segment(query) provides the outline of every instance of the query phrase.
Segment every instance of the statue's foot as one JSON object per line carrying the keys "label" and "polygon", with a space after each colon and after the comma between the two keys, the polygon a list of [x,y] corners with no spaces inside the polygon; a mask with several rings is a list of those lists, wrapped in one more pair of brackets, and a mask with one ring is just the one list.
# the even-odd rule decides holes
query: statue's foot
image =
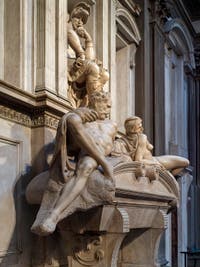
{"label": "statue's foot", "polygon": [[39,222],[38,222],[37,218],[36,220],[32,226],[31,229],[32,232],[38,235],[42,236],[46,236],[54,232],[56,228],[57,222],[57,214],[55,214],[52,212],[50,216],[43,220]]}

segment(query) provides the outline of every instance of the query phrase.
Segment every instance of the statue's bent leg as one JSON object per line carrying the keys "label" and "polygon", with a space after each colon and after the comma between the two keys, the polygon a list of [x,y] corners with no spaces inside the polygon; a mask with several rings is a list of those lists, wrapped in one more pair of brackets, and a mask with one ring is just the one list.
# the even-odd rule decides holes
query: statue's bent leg
{"label": "statue's bent leg", "polygon": [[31,204],[41,204],[43,196],[44,193],[48,183],[49,179],[49,171],[45,171],[34,177],[28,185],[26,189],[26,198],[28,203]]}
{"label": "statue's bent leg", "polygon": [[59,216],[72,202],[81,192],[83,190],[90,175],[94,170],[98,166],[96,161],[92,158],[88,156],[84,156],[84,157],[80,159],[77,165],[76,175],[73,179],[73,186],[69,188],[67,183],[64,187],[61,193],[61,195],[56,204],[53,212],[57,215],[59,221]]}
{"label": "statue's bent leg", "polygon": [[40,235],[47,235],[51,233],[55,230],[57,223],[63,218],[62,216],[62,212],[69,207],[69,206],[81,192],[84,188],[88,179],[88,178],[92,172],[97,166],[97,162],[89,156],[86,156],[80,160],[78,164],[76,175],[76,176],[72,177],[64,186],[60,193],[60,195],[58,199],[53,208],[46,217],[42,220],[40,224],[36,224],[32,227],[32,231],[35,232]]}

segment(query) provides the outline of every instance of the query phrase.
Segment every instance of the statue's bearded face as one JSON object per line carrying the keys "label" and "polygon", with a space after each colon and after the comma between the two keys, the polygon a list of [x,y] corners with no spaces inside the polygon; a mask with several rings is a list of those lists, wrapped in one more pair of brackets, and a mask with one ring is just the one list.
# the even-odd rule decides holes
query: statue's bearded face
{"label": "statue's bearded face", "polygon": [[109,115],[111,110],[111,101],[110,99],[106,99],[104,100],[100,100],[95,102],[94,104],[94,108],[95,110],[98,114],[99,119],[102,120],[106,119]]}

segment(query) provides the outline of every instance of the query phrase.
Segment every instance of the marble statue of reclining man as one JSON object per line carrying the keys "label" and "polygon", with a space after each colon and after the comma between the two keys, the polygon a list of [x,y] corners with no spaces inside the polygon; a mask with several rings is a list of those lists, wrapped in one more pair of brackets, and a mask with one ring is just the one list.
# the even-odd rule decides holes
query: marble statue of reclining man
{"label": "marble statue of reclining man", "polygon": [[[63,212],[79,195],[84,188],[92,172],[100,165],[102,168],[105,179],[113,180],[113,166],[107,161],[106,156],[110,155],[117,130],[116,124],[110,120],[105,118],[110,114],[111,103],[109,94],[103,91],[91,94],[89,105],[90,109],[86,108],[80,108],[72,112],[67,113],[62,117],[57,131],[56,142],[56,147],[49,171],[36,176],[29,185],[26,192],[28,202],[35,204],[39,202],[36,198],[37,191],[41,185],[43,179],[47,179],[48,183],[45,190],[37,217],[32,227],[32,231],[40,235],[48,235],[54,231],[58,222],[63,219]],[[75,156],[75,169],[73,172],[73,167],[68,159],[68,156]]]}

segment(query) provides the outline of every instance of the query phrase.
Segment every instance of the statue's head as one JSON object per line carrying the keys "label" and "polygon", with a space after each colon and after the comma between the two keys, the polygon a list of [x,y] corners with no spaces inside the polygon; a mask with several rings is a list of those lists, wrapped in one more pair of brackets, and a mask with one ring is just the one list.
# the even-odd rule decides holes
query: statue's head
{"label": "statue's head", "polygon": [[126,135],[130,135],[134,133],[141,133],[143,132],[142,119],[140,117],[134,116],[132,117],[130,117],[125,120],[124,125],[126,131]]}
{"label": "statue's head", "polygon": [[89,97],[89,105],[88,103],[89,108],[93,109],[98,113],[99,117],[99,119],[103,120],[109,116],[111,108],[111,102],[110,93],[102,91],[98,92],[96,92],[92,93]]}
{"label": "statue's head", "polygon": [[87,3],[81,2],[77,4],[73,9],[70,16],[70,21],[71,19],[73,27],[76,31],[77,28],[82,26],[87,23],[88,18],[90,14],[90,7]]}

